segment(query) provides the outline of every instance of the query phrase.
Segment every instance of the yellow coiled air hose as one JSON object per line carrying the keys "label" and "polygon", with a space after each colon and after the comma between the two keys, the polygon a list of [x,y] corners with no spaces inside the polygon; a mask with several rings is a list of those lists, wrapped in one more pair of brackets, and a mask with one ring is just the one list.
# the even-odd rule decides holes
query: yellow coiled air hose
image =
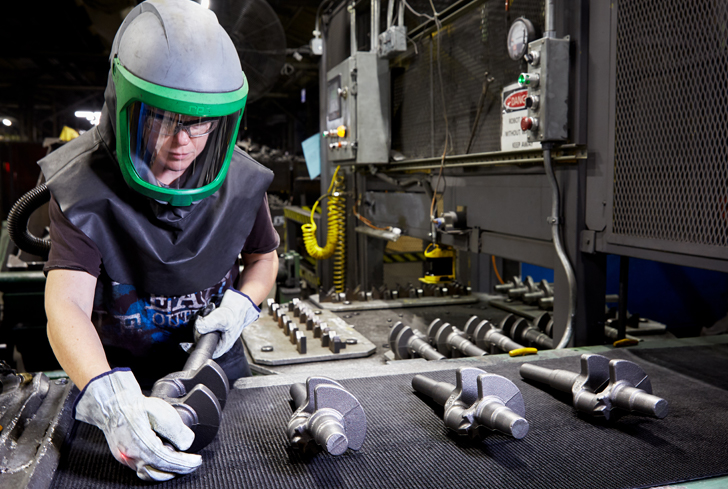
{"label": "yellow coiled air hose", "polygon": [[[336,292],[344,292],[345,284],[345,259],[346,255],[345,228],[345,213],[346,209],[344,191],[344,177],[338,177],[339,167],[337,167],[334,173],[327,193],[319,198],[312,207],[309,224],[302,225],[303,238],[306,250],[311,257],[317,260],[329,259],[336,251],[336,256],[334,260],[334,284]],[[327,240],[324,247],[319,246],[315,235],[317,227],[313,218],[316,209],[320,201],[327,197],[329,198],[327,223],[328,221]]]}

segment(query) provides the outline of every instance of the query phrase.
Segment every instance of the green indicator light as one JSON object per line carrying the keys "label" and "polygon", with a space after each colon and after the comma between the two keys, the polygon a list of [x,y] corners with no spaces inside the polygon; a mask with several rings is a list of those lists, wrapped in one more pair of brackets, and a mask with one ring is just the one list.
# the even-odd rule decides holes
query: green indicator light
{"label": "green indicator light", "polygon": [[522,85],[527,84],[528,84],[528,80],[526,76],[523,74],[521,74],[518,79],[518,83]]}

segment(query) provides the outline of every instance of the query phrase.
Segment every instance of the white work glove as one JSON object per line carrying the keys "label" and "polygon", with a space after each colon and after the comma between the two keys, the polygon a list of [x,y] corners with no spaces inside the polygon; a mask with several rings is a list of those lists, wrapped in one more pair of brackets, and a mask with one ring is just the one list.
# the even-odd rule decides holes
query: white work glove
{"label": "white work glove", "polygon": [[195,321],[195,328],[197,333],[204,334],[216,331],[221,331],[221,337],[213,354],[213,359],[217,359],[229,350],[241,335],[244,328],[259,318],[260,310],[246,294],[232,288],[225,291],[220,305],[206,316],[199,316]]}
{"label": "white work glove", "polygon": [[162,399],[144,396],[132,372],[128,369],[115,369],[94,379],[85,387],[75,404],[75,419],[97,426],[103,431],[112,454],[120,462],[134,469],[140,479],[151,481],[164,481],[174,478],[176,474],[188,474],[197,469],[202,463],[201,455],[179,452],[163,444],[157,433],[165,438],[181,450],[189,449],[196,435],[184,423],[174,408]]}

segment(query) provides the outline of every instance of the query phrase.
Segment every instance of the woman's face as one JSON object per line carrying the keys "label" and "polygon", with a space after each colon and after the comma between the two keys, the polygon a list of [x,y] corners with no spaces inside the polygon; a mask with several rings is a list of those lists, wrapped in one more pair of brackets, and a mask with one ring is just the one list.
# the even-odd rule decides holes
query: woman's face
{"label": "woman's face", "polygon": [[170,185],[181,176],[204,149],[210,134],[205,134],[198,137],[190,137],[188,126],[184,126],[184,122],[198,121],[199,118],[188,116],[182,116],[180,124],[176,127],[177,133],[173,135],[165,135],[155,130],[156,121],[152,121],[152,132],[158,132],[158,137],[149,138],[149,151],[155,155],[151,164],[151,171],[158,181],[166,185]]}

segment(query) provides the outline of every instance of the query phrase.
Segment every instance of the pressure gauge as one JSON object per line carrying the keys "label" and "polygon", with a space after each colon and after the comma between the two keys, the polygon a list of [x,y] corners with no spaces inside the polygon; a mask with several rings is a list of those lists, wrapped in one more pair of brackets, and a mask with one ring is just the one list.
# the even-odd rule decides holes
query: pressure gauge
{"label": "pressure gauge", "polygon": [[514,21],[508,33],[507,44],[508,53],[511,59],[516,60],[521,60],[526,53],[528,47],[528,43],[535,39],[535,30],[533,25],[528,19],[521,17]]}

